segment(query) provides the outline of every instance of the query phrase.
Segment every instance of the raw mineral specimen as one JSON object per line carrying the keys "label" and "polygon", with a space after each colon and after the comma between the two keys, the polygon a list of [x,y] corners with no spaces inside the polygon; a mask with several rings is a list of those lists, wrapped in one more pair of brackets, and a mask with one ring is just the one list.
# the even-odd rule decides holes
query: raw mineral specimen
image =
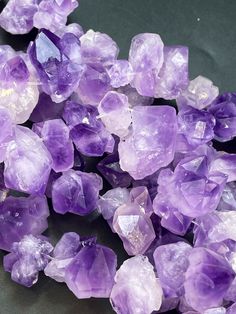
{"label": "raw mineral specimen", "polygon": [[107,71],[110,78],[110,83],[112,87],[117,88],[124,86],[128,84],[132,81],[134,75],[132,67],[130,63],[126,60],[115,60],[112,65]]}

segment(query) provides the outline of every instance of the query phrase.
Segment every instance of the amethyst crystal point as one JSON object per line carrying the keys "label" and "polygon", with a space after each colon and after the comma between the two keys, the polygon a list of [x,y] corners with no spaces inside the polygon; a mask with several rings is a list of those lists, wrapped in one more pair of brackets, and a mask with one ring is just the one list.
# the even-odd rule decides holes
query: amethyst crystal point
{"label": "amethyst crystal point", "polygon": [[235,182],[231,182],[227,184],[226,184],[225,188],[224,188],[220,202],[218,206],[218,210],[226,211],[227,210],[236,210],[236,184]]}
{"label": "amethyst crystal point", "polygon": [[92,106],[86,105],[82,105],[78,103],[71,101],[67,101],[64,110],[63,117],[67,124],[71,129],[70,135],[78,151],[87,156],[102,156],[106,152],[112,152],[114,148],[115,141],[111,134],[106,130],[102,122],[97,118],[98,112],[96,108]]}
{"label": "amethyst crystal point", "polygon": [[12,242],[19,242],[24,235],[29,234],[36,235],[40,234],[47,229],[47,218],[49,215],[49,211],[46,199],[45,197],[33,196],[27,197],[10,197],[5,198],[5,201],[0,204],[0,248],[11,252]]}
{"label": "amethyst crystal point", "polygon": [[155,98],[173,99],[177,98],[183,90],[187,88],[189,82],[188,73],[188,47],[180,46],[165,46],[164,49],[164,62],[162,67],[158,75],[155,88]]}
{"label": "amethyst crystal point", "polygon": [[124,314],[151,313],[156,310],[157,311],[160,309],[162,301],[162,289],[158,280],[155,276],[154,272],[153,267],[149,262],[147,258],[141,255],[139,255],[128,259],[125,261],[117,272],[115,278],[115,284],[112,289],[110,299],[113,308],[117,314]]}
{"label": "amethyst crystal point", "polygon": [[152,203],[147,187],[143,186],[137,186],[139,187],[135,187],[130,190],[130,200],[131,202],[139,205],[141,210],[145,213],[147,213],[151,214],[153,211]]}
{"label": "amethyst crystal point", "polygon": [[38,6],[37,5],[37,1],[35,0],[9,0],[6,6],[0,15],[0,23],[1,27],[5,29],[7,31],[13,34],[24,34],[29,32],[33,27],[33,17],[34,15],[37,11]]}
{"label": "amethyst crystal point", "polygon": [[107,156],[103,159],[97,164],[97,168],[104,178],[110,183],[113,188],[118,187],[129,187],[131,183],[132,179],[132,178],[128,173],[123,171],[120,167],[119,162],[119,158],[118,153],[114,153]]}
{"label": "amethyst crystal point", "polygon": [[51,169],[52,160],[50,155],[40,138],[33,132],[29,129],[18,125],[15,129],[14,140],[10,142],[8,146],[4,163],[5,163],[4,175],[6,187],[31,194],[44,194],[47,182]]}
{"label": "amethyst crystal point", "polygon": [[94,63],[103,63],[107,65],[112,64],[117,57],[119,52],[119,49],[116,43],[106,34],[98,32],[94,32],[93,30],[88,30],[85,34],[80,37],[82,57],[84,62],[89,64]]}
{"label": "amethyst crystal point", "polygon": [[50,96],[44,93],[41,93],[37,104],[30,116],[29,120],[36,123],[41,122],[47,120],[56,119],[61,117],[64,107],[64,102],[58,103],[56,103],[52,101]]}
{"label": "amethyst crystal point", "polygon": [[129,109],[128,98],[126,95],[113,91],[107,93],[101,101],[98,107],[98,111],[101,119],[105,126],[108,131],[122,138],[126,136],[129,132],[129,127],[131,123],[131,113]]}
{"label": "amethyst crystal point", "polygon": [[[69,129],[65,123],[60,119],[56,119],[54,120],[50,120],[43,122],[40,132],[40,136],[43,140],[44,143],[51,155],[53,160],[52,169],[56,172],[60,172],[68,170],[73,167],[74,161],[74,149],[73,144],[69,136]],[[38,123],[34,126],[37,128]]]}
{"label": "amethyst crystal point", "polygon": [[227,178],[227,182],[229,182],[236,181],[236,154],[219,153],[215,160],[213,160],[210,167],[212,172],[220,172],[228,176]]}
{"label": "amethyst crystal point", "polygon": [[185,273],[188,267],[188,256],[193,248],[190,245],[184,242],[178,242],[172,244],[162,245],[156,248],[154,254],[154,258],[157,274],[164,292],[167,297],[174,297],[183,295],[184,291],[183,286],[185,278]]}
{"label": "amethyst crystal point", "polygon": [[208,79],[202,76],[198,76],[198,77],[191,81],[190,82],[188,87],[177,99],[177,104],[179,108],[180,108],[187,105],[187,106],[191,106],[197,109],[203,109],[211,104],[219,94],[219,90],[218,87],[214,86],[212,82]]}
{"label": "amethyst crystal point", "polygon": [[77,171],[71,170],[66,171],[63,175],[54,182],[52,188],[52,197],[53,207],[56,212],[62,214],[69,212],[74,213],[80,215],[86,215],[96,209],[98,198],[99,192],[102,188],[102,179],[97,174],[93,173],[88,173]]}
{"label": "amethyst crystal point", "polygon": [[199,145],[206,143],[210,141],[214,138],[214,133],[215,119],[213,115],[206,111],[196,109],[192,107],[188,106],[180,110],[178,114],[178,119],[179,133],[183,134],[189,144],[196,147]]}
{"label": "amethyst crystal point", "polygon": [[92,64],[86,65],[85,69],[81,78],[77,92],[79,97],[82,101],[83,103],[92,105],[97,106],[101,100],[110,89],[111,89],[110,84],[110,79],[107,73],[105,68],[102,64],[98,63],[96,64]]}
{"label": "amethyst crystal point", "polygon": [[[71,33],[69,37],[74,36],[74,40],[69,47],[68,45],[66,51],[63,45],[63,40],[46,29],[41,30],[36,39],[29,47],[28,52],[31,62],[35,69],[42,84],[43,91],[52,97],[55,102],[60,102],[67,98],[75,91],[78,86],[84,67],[80,62],[81,60],[80,56],[79,39]],[[78,56],[76,60],[75,59],[71,60],[71,56],[68,54],[68,50],[77,48]]]}
{"label": "amethyst crystal point", "polygon": [[145,214],[138,204],[129,202],[123,205],[122,205],[115,211],[113,219],[113,229],[119,236],[122,239],[124,247],[126,251],[129,255],[133,255],[142,254],[146,251],[152,242],[155,238],[155,232],[150,218],[148,214]]}
{"label": "amethyst crystal point", "polygon": [[30,235],[26,235],[18,242],[13,243],[12,252],[4,257],[4,270],[11,272],[11,276],[12,280],[18,283],[27,287],[30,287],[37,282],[38,278],[38,272],[44,269],[48,263],[50,258],[50,255],[53,249],[53,247],[48,241],[45,237],[42,237]]}
{"label": "amethyst crystal point", "polygon": [[0,74],[1,78],[5,83],[6,84],[17,84],[19,85],[24,84],[28,81],[29,77],[30,76],[29,71],[23,59],[19,56],[15,56],[7,61],[3,67]]}
{"label": "amethyst crystal point", "polygon": [[192,308],[201,312],[212,307],[220,306],[223,300],[224,296],[226,292],[230,286],[235,276],[234,272],[225,258],[217,254],[210,250],[203,248],[194,248],[189,256],[189,266],[186,273],[184,286],[185,290],[185,296],[188,303]]}
{"label": "amethyst crystal point", "polygon": [[226,93],[222,95],[216,98],[216,99],[209,108],[209,112],[214,115],[214,116],[216,120],[216,124],[214,129],[215,135],[215,137],[217,140],[222,142],[231,140],[232,138],[236,136],[236,93]]}
{"label": "amethyst crystal point", "polygon": [[65,281],[70,290],[80,299],[94,297],[101,298],[105,298],[109,297],[114,283],[114,278],[116,270],[117,264],[117,259],[116,255],[113,250],[101,245],[95,244],[91,244],[93,245],[83,247],[71,262],[65,269]]}
{"label": "amethyst crystal point", "polygon": [[135,180],[140,179],[152,174],[162,167],[166,166],[173,160],[175,149],[175,145],[177,129],[177,125],[175,109],[169,106],[137,106],[133,108],[132,115],[132,125],[133,129],[131,134],[123,141],[120,142],[118,150],[119,152],[121,169],[128,172]]}
{"label": "amethyst crystal point", "polygon": [[134,75],[132,67],[130,63],[126,60],[115,60],[111,67],[107,70],[111,82],[110,82],[112,87],[117,88],[124,86],[128,84],[132,81]]}

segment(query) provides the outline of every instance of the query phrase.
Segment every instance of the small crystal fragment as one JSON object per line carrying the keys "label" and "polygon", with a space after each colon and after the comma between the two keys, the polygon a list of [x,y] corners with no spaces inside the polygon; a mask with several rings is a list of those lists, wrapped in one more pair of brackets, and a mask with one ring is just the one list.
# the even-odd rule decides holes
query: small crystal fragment
{"label": "small crystal fragment", "polygon": [[110,78],[110,82],[112,87],[117,88],[124,86],[128,84],[132,81],[134,75],[132,67],[130,63],[126,60],[116,60],[112,65],[107,71]]}

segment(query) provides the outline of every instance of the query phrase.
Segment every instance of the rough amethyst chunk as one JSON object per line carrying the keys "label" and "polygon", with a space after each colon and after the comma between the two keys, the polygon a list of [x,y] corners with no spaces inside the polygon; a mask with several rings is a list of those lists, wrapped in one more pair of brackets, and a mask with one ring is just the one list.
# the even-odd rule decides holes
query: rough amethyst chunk
{"label": "rough amethyst chunk", "polygon": [[37,196],[21,197],[13,197],[11,196],[6,198],[4,202],[0,203],[0,248],[7,251],[11,251],[12,244],[15,242],[19,242],[23,236],[27,234],[38,235],[47,229],[48,225],[47,222],[47,218],[49,215],[49,211],[46,198]]}
{"label": "rough amethyst chunk", "polygon": [[91,173],[80,172],[80,171],[69,170],[63,173],[63,175],[54,182],[52,188],[52,197],[53,207],[56,212],[62,214],[69,212],[80,215],[86,215],[96,209],[98,198],[99,192],[102,188],[102,179],[97,174]]}
{"label": "rough amethyst chunk", "polygon": [[11,272],[11,276],[12,280],[18,283],[27,287],[30,287],[37,282],[38,278],[38,272],[44,269],[48,263],[50,259],[50,255],[54,247],[48,242],[47,238],[43,237],[36,236],[30,235],[26,235],[18,242],[13,243],[12,252],[4,257],[4,269],[9,272]]}
{"label": "rough amethyst chunk", "polygon": [[177,125],[175,109],[169,106],[137,106],[133,108],[132,115],[132,125],[133,129],[131,134],[123,141],[119,143],[118,151],[119,151],[121,169],[128,172],[135,180],[140,179],[152,174],[162,167],[166,166],[173,160],[175,149],[175,145],[177,129]]}
{"label": "rough amethyst chunk", "polygon": [[128,313],[132,314],[143,313],[151,313],[156,310],[157,311],[160,309],[162,301],[162,289],[158,280],[155,276],[154,272],[153,267],[149,262],[147,258],[141,255],[139,255],[128,259],[125,261],[117,272],[115,278],[115,284],[112,289],[110,299],[111,304],[116,313],[120,314],[124,314]]}
{"label": "rough amethyst chunk", "polygon": [[236,181],[236,154],[218,153],[218,154],[214,160],[212,162],[210,166],[212,172],[220,172],[226,175],[227,175],[227,182],[229,182]]}
{"label": "rough amethyst chunk", "polygon": [[131,65],[127,60],[116,60],[112,65],[107,71],[110,78],[110,82],[112,87],[117,88],[124,86],[128,84],[132,81],[134,75],[132,66]]}
{"label": "rough amethyst chunk", "polygon": [[135,187],[130,190],[130,201],[139,205],[141,210],[145,213],[147,213],[151,214],[153,211],[152,203],[148,190],[146,186],[137,186],[139,187]]}

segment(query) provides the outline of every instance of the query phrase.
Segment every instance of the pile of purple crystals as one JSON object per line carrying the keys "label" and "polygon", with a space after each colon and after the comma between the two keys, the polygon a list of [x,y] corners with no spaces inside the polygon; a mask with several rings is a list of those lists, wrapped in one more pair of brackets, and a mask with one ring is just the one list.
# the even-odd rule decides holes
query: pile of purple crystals
{"label": "pile of purple crystals", "polygon": [[[3,261],[5,270],[11,273],[12,280],[27,287],[36,284],[40,270],[58,282],[64,282],[77,298],[109,298],[114,311],[119,314],[150,314],[154,312],[163,313],[176,308],[180,314],[236,314],[236,155],[214,150],[213,141],[226,142],[236,137],[236,93],[219,94],[218,88],[207,78],[199,76],[189,82],[188,59],[188,48],[183,46],[164,46],[159,35],[150,33],[139,34],[132,39],[128,60],[118,60],[119,47],[108,35],[90,30],[86,32],[77,23],[66,25],[67,17],[78,5],[77,0],[9,0],[0,17],[0,25],[6,30],[14,34],[25,34],[35,27],[39,29],[36,39],[30,43],[26,52],[13,50],[10,46],[0,45],[0,249],[8,252]],[[83,237],[73,232],[65,233],[54,247],[42,233],[48,228],[47,220],[49,213],[48,202],[50,198],[55,212],[63,215],[67,213],[84,216],[97,211],[121,239],[125,250],[130,256],[117,271],[117,257],[112,249],[97,243],[96,237]],[[86,158],[99,156],[100,160],[94,173],[84,172]],[[154,98],[177,101],[177,109],[172,105],[155,105]],[[109,183],[112,188],[102,193],[103,181]]]}

